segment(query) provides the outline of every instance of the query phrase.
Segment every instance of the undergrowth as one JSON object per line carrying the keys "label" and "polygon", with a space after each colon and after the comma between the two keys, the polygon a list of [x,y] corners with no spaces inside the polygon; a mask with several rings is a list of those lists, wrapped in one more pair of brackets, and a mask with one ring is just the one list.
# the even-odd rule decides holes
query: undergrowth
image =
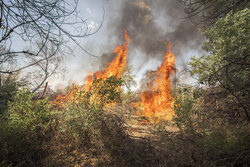
{"label": "undergrowth", "polygon": [[[176,118],[171,122],[160,121],[150,132],[155,137],[144,137],[136,139],[131,137],[128,132],[126,119],[134,119],[136,113],[131,104],[138,101],[139,94],[134,92],[125,92],[120,88],[124,83],[124,79],[111,77],[104,81],[96,80],[90,90],[86,91],[76,92],[80,95],[75,96],[64,108],[59,109],[50,102],[48,98],[42,99],[36,99],[35,96],[26,89],[19,90],[7,106],[8,110],[1,114],[0,134],[0,166],[106,166],[200,166],[245,166],[249,165],[250,156],[250,140],[249,123],[246,121],[233,121],[242,118],[236,118],[229,119],[222,116],[227,114],[231,107],[214,110],[214,105],[212,100],[206,102],[206,99],[212,99],[216,97],[210,94],[209,90],[192,88],[177,88],[174,97]],[[220,105],[224,97],[216,100]],[[153,125],[143,125],[148,127],[153,126]],[[168,130],[171,128],[175,129],[174,131]],[[124,118],[126,114],[129,118]]]}

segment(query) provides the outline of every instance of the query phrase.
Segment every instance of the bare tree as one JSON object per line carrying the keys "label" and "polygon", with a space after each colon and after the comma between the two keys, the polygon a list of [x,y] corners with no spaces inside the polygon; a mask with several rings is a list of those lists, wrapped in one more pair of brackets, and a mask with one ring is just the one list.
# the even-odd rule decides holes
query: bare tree
{"label": "bare tree", "polygon": [[[83,48],[78,41],[79,38],[85,38],[97,32],[102,25],[103,17],[99,26],[94,32],[88,27],[87,20],[83,20],[79,15],[77,10],[78,0],[42,0],[0,0],[0,45],[5,49],[1,49],[0,56],[0,64],[1,66],[0,73],[9,73],[9,74],[20,71],[26,68],[36,65],[41,64],[45,65],[45,67],[40,66],[46,74],[46,66],[52,55],[43,57],[39,56],[46,48],[48,44],[53,47],[55,52],[60,52],[60,56],[64,54],[66,50],[71,51],[71,48],[66,45],[69,42],[73,42],[88,54],[92,56],[95,56]],[[13,44],[17,38],[27,45],[31,46],[38,41],[41,41],[39,50],[33,51],[30,49],[14,50]],[[16,67],[11,69],[7,66],[11,61],[19,64]],[[27,57],[34,60],[32,63],[25,62]]]}
{"label": "bare tree", "polygon": [[185,12],[194,24],[195,25],[200,28],[204,29],[209,27],[215,23],[219,18],[223,17],[228,13],[231,11],[237,12],[238,11],[245,8],[249,8],[250,4],[248,0],[179,0],[183,5],[185,8]]}
{"label": "bare tree", "polygon": [[[58,53],[58,46],[56,49],[55,46],[53,44],[49,43],[46,44],[48,45],[43,46],[44,41],[40,41],[35,44],[37,46],[37,50],[41,50],[39,54],[35,57],[31,55],[26,55],[28,61],[28,59],[30,60],[27,64],[33,64],[32,71],[28,72],[27,77],[28,75],[29,81],[33,87],[32,90],[33,88],[32,92],[35,92],[41,88],[41,87],[48,79],[50,77],[55,73],[57,73],[63,70],[58,70],[62,61],[62,57]],[[39,60],[43,60],[44,61],[39,61]]]}

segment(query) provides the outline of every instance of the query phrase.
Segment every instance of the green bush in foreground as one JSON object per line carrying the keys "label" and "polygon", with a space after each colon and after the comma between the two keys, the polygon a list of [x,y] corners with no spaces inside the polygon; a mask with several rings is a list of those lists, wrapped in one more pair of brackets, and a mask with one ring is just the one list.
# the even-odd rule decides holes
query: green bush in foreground
{"label": "green bush in foreground", "polygon": [[191,75],[197,78],[199,82],[214,87],[219,87],[225,90],[232,95],[240,107],[238,108],[244,111],[247,120],[250,121],[248,100],[249,94],[249,72],[250,58],[249,54],[250,36],[249,30],[250,24],[250,9],[247,8],[235,13],[230,12],[224,17],[220,19],[211,27],[205,31],[205,35],[207,39],[204,43],[203,49],[208,52],[208,55],[203,55],[197,58],[192,56],[190,63],[191,69]]}
{"label": "green bush in foreground", "polygon": [[0,114],[2,114],[7,110],[8,102],[8,101],[13,100],[13,97],[18,90],[21,86],[25,86],[23,85],[25,84],[18,81],[17,80],[17,75],[8,75],[6,76],[2,74],[1,75],[0,77],[2,77],[0,82]]}
{"label": "green bush in foreground", "polygon": [[197,126],[197,116],[202,113],[199,113],[199,108],[202,106],[197,105],[197,98],[202,95],[203,90],[202,89],[194,88],[180,88],[178,91],[178,95],[176,95],[174,108],[176,116],[175,115],[174,121],[176,125],[181,131],[186,133],[189,132],[193,132],[196,130]]}
{"label": "green bush in foreground", "polygon": [[7,118],[10,124],[13,126],[24,129],[32,133],[36,130],[39,129],[47,129],[49,125],[50,125],[55,121],[52,116],[56,113],[52,110],[52,104],[48,104],[48,99],[39,99],[33,100],[35,93],[30,93],[27,89],[23,89],[18,92],[17,93],[14,98],[13,101],[8,104],[8,109]]}
{"label": "green bush in foreground", "polygon": [[27,89],[23,89],[18,91],[14,97],[12,102],[9,102],[8,107],[8,111],[1,117],[0,132],[0,162],[4,161],[12,164],[17,165],[21,163],[28,164],[38,162],[43,155],[45,144],[50,135],[48,134],[52,128],[55,122],[55,113],[52,108],[52,105],[48,104],[48,99],[34,99],[34,94],[29,92]]}

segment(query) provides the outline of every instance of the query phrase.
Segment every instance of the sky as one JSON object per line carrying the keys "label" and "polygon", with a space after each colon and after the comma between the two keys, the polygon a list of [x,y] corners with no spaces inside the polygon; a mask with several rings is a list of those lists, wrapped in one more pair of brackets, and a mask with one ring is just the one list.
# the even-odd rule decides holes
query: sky
{"label": "sky", "polygon": [[[163,41],[171,41],[172,45],[172,51],[176,57],[177,77],[181,74],[182,69],[187,68],[188,61],[191,56],[198,56],[202,54],[201,45],[204,39],[201,32],[193,26],[189,20],[185,18],[184,10],[179,1],[175,0],[80,0],[77,8],[80,17],[87,20],[88,28],[94,31],[102,24],[101,28],[94,34],[86,38],[78,39],[81,46],[89,52],[97,57],[93,57],[71,43],[74,52],[69,55],[65,56],[64,65],[67,70],[59,75],[52,76],[49,80],[50,86],[54,89],[61,89],[72,84],[74,82],[78,84],[84,84],[85,78],[89,71],[93,72],[104,69],[107,63],[111,61],[115,57],[112,53],[116,45],[120,45],[124,43],[123,33],[126,28],[131,39],[128,49],[128,60],[127,64],[132,67],[132,75],[134,75],[139,87],[140,81],[144,76],[147,71],[156,70],[163,60],[165,45]],[[187,74],[180,76],[182,82],[193,82]],[[22,47],[17,41],[17,47]],[[66,0],[66,2],[72,2],[72,0]]]}

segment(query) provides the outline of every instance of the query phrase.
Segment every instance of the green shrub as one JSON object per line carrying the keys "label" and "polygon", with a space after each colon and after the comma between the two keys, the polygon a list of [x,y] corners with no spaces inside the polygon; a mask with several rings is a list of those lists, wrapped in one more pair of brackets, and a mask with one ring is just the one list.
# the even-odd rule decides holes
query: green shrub
{"label": "green shrub", "polygon": [[101,108],[105,106],[107,104],[119,101],[120,99],[121,90],[121,86],[124,84],[124,80],[121,78],[119,78],[112,76],[103,81],[99,80],[95,80],[91,89],[89,92],[90,92],[91,96],[92,96],[96,97],[91,101],[91,105],[98,105],[98,107],[100,106]]}
{"label": "green shrub", "polygon": [[88,109],[84,108],[84,104],[80,103],[76,104],[75,103],[71,103],[65,110],[64,112],[63,121],[61,125],[61,130],[70,134],[77,140],[80,145],[85,144],[91,144],[91,139],[95,138],[96,134],[99,129],[100,123],[101,123],[102,111],[98,110],[94,109],[96,108]]}
{"label": "green shrub", "polygon": [[[250,23],[250,8],[245,9],[237,12],[236,13],[230,12],[224,17],[218,20],[215,24],[205,31],[204,35],[208,39],[203,43],[203,48],[209,55],[203,55],[199,57],[192,57],[190,62],[191,70],[191,75],[196,77],[199,82],[211,87],[219,87],[225,90],[233,96],[235,101],[232,103],[237,103],[238,107],[239,113],[244,113],[246,119],[250,122],[250,117],[248,112],[249,105],[249,101],[247,97],[249,97],[249,70],[250,58],[249,54],[250,35],[249,31]],[[232,114],[235,111],[231,110]]]}
{"label": "green shrub", "polygon": [[52,108],[52,105],[48,104],[48,99],[34,99],[34,94],[29,92],[27,89],[23,89],[18,91],[11,102],[8,103],[8,110],[0,120],[1,121],[0,128],[0,162],[4,161],[10,164],[23,166],[27,165],[39,163],[41,158],[44,154],[47,141],[51,135],[51,131],[55,121],[55,112]]}
{"label": "green shrub", "polygon": [[184,130],[193,131],[195,130],[195,124],[197,123],[195,119],[197,116],[199,109],[198,111],[198,107],[196,104],[196,98],[194,97],[194,93],[197,94],[198,94],[199,91],[195,89],[191,89],[184,88],[180,89],[178,95],[176,95],[174,108],[176,116],[175,115],[174,121],[178,128],[182,131]]}
{"label": "green shrub", "polygon": [[121,88],[123,81],[121,78],[111,77],[103,81],[96,80],[90,90],[86,92],[79,92],[81,94],[78,99],[74,99],[65,109],[61,118],[60,125],[60,135],[62,135],[59,140],[63,143],[65,143],[70,140],[66,146],[66,150],[84,150],[88,152],[94,151],[95,153],[107,156],[110,156],[110,158],[119,157],[123,156],[129,152],[128,150],[135,149],[128,146],[131,145],[130,140],[124,131],[123,122],[117,115],[113,113],[109,113],[106,109],[106,104],[115,103],[120,102],[121,97]]}
{"label": "green shrub", "polygon": [[18,81],[17,80],[17,76],[15,75],[4,75],[2,73],[0,77],[3,77],[0,80],[1,80],[0,87],[0,114],[3,114],[7,109],[7,107],[8,101],[13,100],[13,97],[18,90],[18,88],[24,85],[24,84]]}
{"label": "green shrub", "polygon": [[47,129],[49,125],[51,125],[55,120],[53,119],[53,115],[55,115],[55,111],[52,110],[52,104],[48,104],[48,99],[39,99],[33,100],[35,93],[30,93],[27,89],[23,89],[19,91],[18,91],[14,97],[13,101],[8,103],[8,109],[7,118],[10,124],[13,126],[27,130],[27,132],[29,132],[33,133],[35,130],[40,129]]}

